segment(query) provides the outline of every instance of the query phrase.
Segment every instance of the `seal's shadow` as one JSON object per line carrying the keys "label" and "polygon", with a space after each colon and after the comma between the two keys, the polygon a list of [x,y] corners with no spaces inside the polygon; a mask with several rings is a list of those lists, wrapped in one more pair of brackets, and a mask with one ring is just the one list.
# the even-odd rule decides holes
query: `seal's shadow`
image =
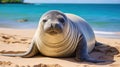
{"label": "seal's shadow", "polygon": [[[106,44],[100,43],[98,42],[95,47],[95,49],[93,49],[93,50],[90,54],[91,57],[96,59],[99,60],[104,60],[107,62],[101,63],[96,63],[95,64],[99,65],[103,65],[110,64],[116,61],[114,59],[114,55],[120,54],[119,53],[119,51],[114,47],[110,46]],[[87,62],[79,62],[75,61],[74,57],[72,58],[58,58],[60,59],[72,62],[79,63],[89,63]],[[93,63],[93,64],[94,64],[94,63]]]}

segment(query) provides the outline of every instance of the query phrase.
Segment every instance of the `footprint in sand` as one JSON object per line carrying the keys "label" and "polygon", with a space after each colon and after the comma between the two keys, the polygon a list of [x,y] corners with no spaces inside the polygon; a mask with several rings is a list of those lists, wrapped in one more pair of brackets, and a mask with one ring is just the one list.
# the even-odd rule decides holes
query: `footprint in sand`
{"label": "footprint in sand", "polygon": [[0,61],[0,66],[6,66],[6,67],[11,65],[13,63],[9,61]]}
{"label": "footprint in sand", "polygon": [[61,65],[57,64],[39,64],[37,65],[32,66],[34,67],[63,67]]}
{"label": "footprint in sand", "polygon": [[26,37],[23,37],[15,35],[10,35],[1,33],[0,36],[0,41],[1,41],[8,44],[15,43],[30,44],[30,40],[29,42],[30,38]]}
{"label": "footprint in sand", "polygon": [[45,64],[39,63],[41,64],[33,65],[34,66],[26,65],[19,65],[17,64],[13,66],[15,67],[63,67],[61,65],[57,64]]}
{"label": "footprint in sand", "polygon": [[5,54],[14,54],[25,53],[27,51],[11,51],[1,50],[0,53]]}

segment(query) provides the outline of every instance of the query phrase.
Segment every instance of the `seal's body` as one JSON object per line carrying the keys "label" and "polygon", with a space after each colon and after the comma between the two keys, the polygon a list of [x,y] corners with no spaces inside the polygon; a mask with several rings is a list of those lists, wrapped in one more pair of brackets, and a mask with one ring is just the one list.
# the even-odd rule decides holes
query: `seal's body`
{"label": "seal's body", "polygon": [[[40,24],[39,26],[41,27],[38,27],[38,29],[39,33],[38,33],[35,38],[37,38],[36,40],[38,44],[37,45],[38,48],[40,52],[44,55],[54,57],[62,57],[69,56],[74,53],[79,41],[80,41],[80,36],[83,35],[86,40],[88,48],[87,46],[88,53],[89,52],[94,48],[95,42],[95,37],[91,27],[86,23],[86,21],[79,17],[75,15],[71,14],[66,14],[67,18],[67,23],[63,31],[64,31],[63,33],[55,35],[56,36],[51,36],[43,32],[42,31],[42,26],[44,25]],[[40,32],[41,32],[43,33],[40,34]],[[53,21],[52,23],[54,23]],[[41,21],[40,22],[41,24]],[[38,37],[39,36],[41,37]],[[57,42],[58,41],[60,42]]]}
{"label": "seal's body", "polygon": [[85,20],[80,17],[77,16],[73,14],[63,13],[59,11],[50,11],[46,13],[40,18],[39,24],[36,32],[32,42],[30,48],[26,53],[22,54],[3,54],[1,55],[14,56],[31,57],[37,54],[37,53],[41,53],[43,55],[51,57],[66,57],[70,56],[75,55],[77,60],[82,60],[90,62],[104,62],[102,61],[96,60],[89,57],[88,53],[91,52],[95,45],[95,36],[92,29]]}

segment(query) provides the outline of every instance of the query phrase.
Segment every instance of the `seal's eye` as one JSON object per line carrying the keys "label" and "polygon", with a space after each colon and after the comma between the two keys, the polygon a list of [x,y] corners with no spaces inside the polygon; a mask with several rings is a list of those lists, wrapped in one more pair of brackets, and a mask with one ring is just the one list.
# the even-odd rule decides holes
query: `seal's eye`
{"label": "seal's eye", "polygon": [[47,22],[47,19],[44,19],[43,21],[44,23]]}
{"label": "seal's eye", "polygon": [[63,18],[62,18],[58,18],[58,21],[62,23],[63,25],[65,21]]}

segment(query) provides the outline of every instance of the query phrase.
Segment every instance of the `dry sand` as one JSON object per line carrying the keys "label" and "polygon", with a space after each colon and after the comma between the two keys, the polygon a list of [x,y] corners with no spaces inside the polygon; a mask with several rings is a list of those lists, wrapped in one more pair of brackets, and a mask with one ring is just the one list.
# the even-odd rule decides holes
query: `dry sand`
{"label": "dry sand", "polygon": [[[74,58],[53,58],[41,56],[37,56],[30,58],[13,57],[0,56],[0,67],[120,67],[120,39],[104,38],[96,37],[98,38],[96,38],[99,43],[97,44],[100,46],[96,46],[92,53],[91,54],[90,53],[91,57],[101,60],[106,60],[109,62],[101,63],[96,63],[80,62],[75,61]],[[3,52],[10,53],[18,53],[25,52],[28,48],[35,31],[34,29],[8,29],[0,28],[0,53],[5,53]],[[110,62],[113,61],[115,62]],[[99,45],[100,44],[102,45]]]}

